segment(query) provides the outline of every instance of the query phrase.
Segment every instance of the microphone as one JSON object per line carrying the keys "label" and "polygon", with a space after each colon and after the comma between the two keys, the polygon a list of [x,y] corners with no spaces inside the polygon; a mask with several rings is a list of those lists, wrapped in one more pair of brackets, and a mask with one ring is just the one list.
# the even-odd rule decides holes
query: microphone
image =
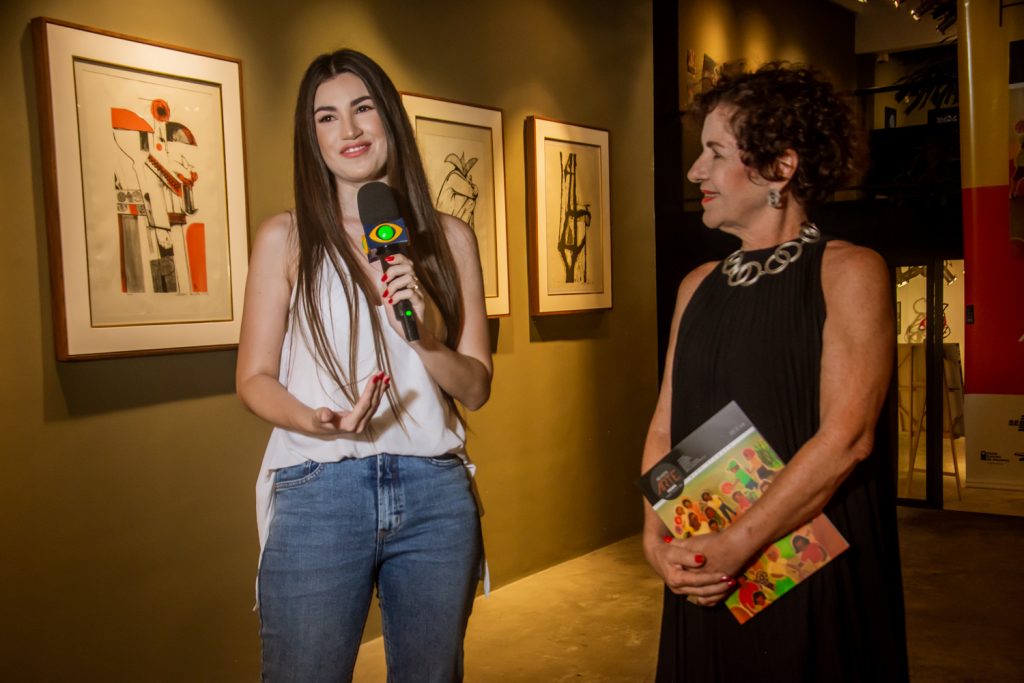
{"label": "microphone", "polygon": [[[380,260],[386,274],[390,264],[383,257],[402,252],[402,245],[409,244],[409,232],[400,214],[391,188],[383,182],[375,181],[364,185],[357,191],[357,203],[364,231],[364,250],[371,262]],[[418,341],[420,338],[414,312],[410,300],[401,300],[393,305],[396,316],[401,322],[405,336],[408,341]]]}

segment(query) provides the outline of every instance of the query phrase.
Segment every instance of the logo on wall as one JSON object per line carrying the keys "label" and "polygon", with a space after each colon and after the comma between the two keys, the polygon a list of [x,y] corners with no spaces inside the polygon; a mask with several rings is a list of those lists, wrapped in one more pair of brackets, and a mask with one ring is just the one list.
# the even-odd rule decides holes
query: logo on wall
{"label": "logo on wall", "polygon": [[980,453],[980,459],[984,462],[1001,465],[1007,463],[1008,459],[998,453],[998,452],[982,450]]}

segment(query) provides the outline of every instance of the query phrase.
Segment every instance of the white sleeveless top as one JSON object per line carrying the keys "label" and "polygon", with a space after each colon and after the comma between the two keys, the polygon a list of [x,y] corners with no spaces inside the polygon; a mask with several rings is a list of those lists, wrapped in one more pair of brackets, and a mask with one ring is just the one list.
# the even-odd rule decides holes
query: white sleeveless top
{"label": "white sleeveless top", "polygon": [[[355,395],[359,395],[366,382],[384,368],[378,367],[369,315],[378,315],[391,365],[391,381],[404,405],[404,428],[395,421],[387,400],[383,399],[370,423],[372,434],[349,434],[326,438],[312,437],[277,427],[272,430],[256,485],[257,519],[261,552],[265,544],[273,511],[273,483],[275,471],[307,461],[335,462],[348,458],[360,458],[383,453],[430,457],[451,453],[460,455],[472,472],[465,450],[465,431],[455,416],[448,410],[441,390],[429,375],[418,355],[389,324],[384,306],[370,306],[354,283],[349,282],[356,291],[359,313],[358,359]],[[291,315],[282,348],[279,379],[289,392],[310,408],[324,407],[349,411],[351,404],[316,358],[304,317]],[[334,268],[326,262],[323,267],[320,307],[327,332],[334,335],[330,342],[342,367],[346,369],[349,356],[349,312],[343,286]],[[300,306],[293,288],[291,308]]]}

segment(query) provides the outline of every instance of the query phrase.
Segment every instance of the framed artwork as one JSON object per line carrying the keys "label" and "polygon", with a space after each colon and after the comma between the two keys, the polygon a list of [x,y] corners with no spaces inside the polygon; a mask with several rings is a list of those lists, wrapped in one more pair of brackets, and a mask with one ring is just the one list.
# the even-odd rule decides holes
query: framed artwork
{"label": "framed artwork", "polygon": [[498,109],[403,93],[403,103],[413,127],[435,206],[439,211],[453,215],[469,224],[475,232],[480,253],[486,308],[488,317],[504,316],[510,313],[503,143],[502,134],[502,112]]}
{"label": "framed artwork", "polygon": [[237,345],[248,256],[247,210],[240,61],[45,18],[35,18],[33,26],[56,351],[60,361],[226,348]]}
{"label": "framed artwork", "polygon": [[568,313],[612,307],[612,287],[609,131],[564,123],[537,117],[528,117],[526,125],[528,216],[529,228],[531,315]]}

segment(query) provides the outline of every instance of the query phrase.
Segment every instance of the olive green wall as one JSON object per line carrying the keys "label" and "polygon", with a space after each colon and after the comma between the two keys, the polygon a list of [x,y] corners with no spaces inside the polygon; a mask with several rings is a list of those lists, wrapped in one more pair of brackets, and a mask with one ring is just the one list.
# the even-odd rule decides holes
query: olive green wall
{"label": "olive green wall", "polygon": [[[719,64],[743,59],[746,69],[751,70],[768,61],[781,60],[812,65],[826,74],[840,90],[853,90],[856,85],[856,61],[854,51],[854,13],[825,0],[787,0],[783,3],[758,0],[704,0],[695,3],[679,0],[679,48],[680,70],[679,79],[680,106],[683,110],[689,105],[691,94],[700,83],[703,57],[705,53]],[[683,169],[693,163],[700,151],[700,130],[684,118],[683,139]],[[700,198],[696,187],[684,181],[684,197],[692,202]],[[687,50],[694,51],[696,75],[687,73]],[[687,208],[696,209],[696,203]]]}
{"label": "olive green wall", "polygon": [[[99,0],[6,0],[0,12],[0,62],[6,95],[0,117],[5,140],[0,185],[3,213],[0,271],[5,290],[0,299],[0,430],[2,446],[0,537],[0,667],[6,680],[145,681],[249,681],[257,677],[258,641],[252,603],[257,554],[253,486],[269,427],[243,410],[233,394],[233,351],[71,363],[54,361],[30,18],[45,16],[242,59],[250,224],[291,204],[291,112],[298,79],[313,56],[344,45],[364,50],[381,62],[400,89],[503,108],[512,315],[491,325],[496,337],[494,396],[482,410],[470,416],[470,445],[486,510],[483,529],[496,586],[638,531],[641,508],[632,484],[657,387],[652,170],[651,6],[645,1],[599,3],[583,0],[506,2],[362,0],[269,2],[184,0],[163,6]],[[530,319],[528,309],[523,121],[531,113],[611,130],[614,309],[608,312]]]}
{"label": "olive green wall", "polygon": [[783,3],[757,0],[704,0],[696,3],[679,0],[679,47],[681,59],[680,90],[685,95],[687,49],[694,50],[699,76],[702,57],[706,53],[719,63],[744,59],[748,68],[754,68],[767,60],[782,60],[811,64],[828,74],[840,88],[852,88],[855,84],[854,61],[854,14],[831,2],[819,0],[787,0]]}

